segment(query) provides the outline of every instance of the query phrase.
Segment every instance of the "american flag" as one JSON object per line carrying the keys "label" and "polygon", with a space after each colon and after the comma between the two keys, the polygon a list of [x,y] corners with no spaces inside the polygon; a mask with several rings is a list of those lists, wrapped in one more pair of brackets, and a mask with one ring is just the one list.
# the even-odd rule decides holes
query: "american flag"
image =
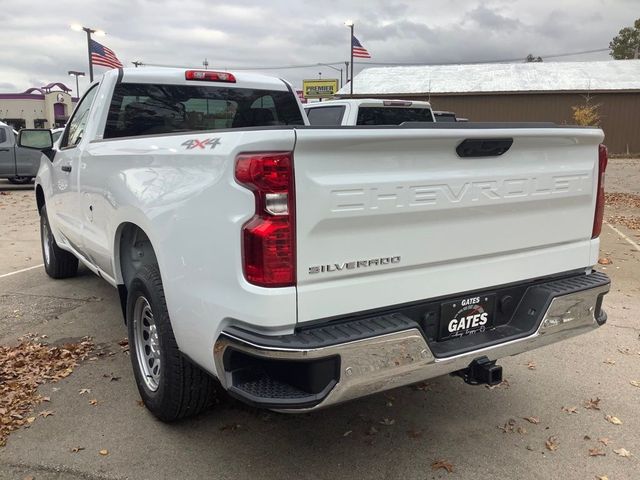
{"label": "american flag", "polygon": [[92,39],[91,39],[90,43],[90,47],[91,57],[92,64],[97,65],[105,66],[111,68],[122,68],[123,66],[116,56],[114,52],[108,48]]}
{"label": "american flag", "polygon": [[371,58],[371,57],[368,51],[366,50],[355,36],[352,36],[352,51],[353,57],[364,58]]}

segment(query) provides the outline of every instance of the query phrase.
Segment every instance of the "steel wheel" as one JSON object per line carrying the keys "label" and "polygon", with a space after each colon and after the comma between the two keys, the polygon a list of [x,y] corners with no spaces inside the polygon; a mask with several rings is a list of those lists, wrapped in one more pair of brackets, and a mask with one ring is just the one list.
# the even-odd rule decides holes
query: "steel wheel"
{"label": "steel wheel", "polygon": [[153,312],[147,299],[142,295],[137,298],[134,308],[133,317],[133,323],[134,340],[137,358],[140,371],[146,386],[150,391],[154,392],[158,389],[161,373],[160,346],[156,325],[154,319]]}

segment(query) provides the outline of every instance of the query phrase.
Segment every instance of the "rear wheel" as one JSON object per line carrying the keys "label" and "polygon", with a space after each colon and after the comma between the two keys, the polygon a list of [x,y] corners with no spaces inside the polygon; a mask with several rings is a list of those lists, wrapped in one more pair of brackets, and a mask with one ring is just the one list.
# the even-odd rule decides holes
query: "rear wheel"
{"label": "rear wheel", "polygon": [[20,185],[26,184],[30,183],[33,179],[33,177],[25,176],[15,176],[17,177],[12,177],[8,178],[8,181],[13,184]]}
{"label": "rear wheel", "polygon": [[40,210],[40,221],[41,241],[44,265],[47,273],[51,278],[59,279],[72,277],[77,274],[78,266],[78,259],[71,253],[59,248],[51,231],[47,214],[46,205]]}
{"label": "rear wheel", "polygon": [[213,403],[215,380],[184,356],[179,350],[172,330],[159,271],[155,265],[146,265],[141,267],[132,280],[128,289],[127,308],[127,324],[131,359],[138,390],[147,408],[160,420],[167,422],[194,415],[202,411]]}

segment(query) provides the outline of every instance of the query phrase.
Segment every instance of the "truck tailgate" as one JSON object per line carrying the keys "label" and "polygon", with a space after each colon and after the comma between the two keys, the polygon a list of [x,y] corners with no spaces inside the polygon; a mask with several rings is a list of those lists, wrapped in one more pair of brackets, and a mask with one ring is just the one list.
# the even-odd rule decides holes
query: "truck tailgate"
{"label": "truck tailgate", "polygon": [[[303,322],[447,295],[583,268],[597,260],[598,239],[591,240],[597,185],[598,147],[604,136],[599,129],[559,128],[451,128],[297,129],[294,155],[296,204],[298,322]],[[460,158],[455,149],[464,139],[498,139],[513,138],[512,147],[501,156]]]}

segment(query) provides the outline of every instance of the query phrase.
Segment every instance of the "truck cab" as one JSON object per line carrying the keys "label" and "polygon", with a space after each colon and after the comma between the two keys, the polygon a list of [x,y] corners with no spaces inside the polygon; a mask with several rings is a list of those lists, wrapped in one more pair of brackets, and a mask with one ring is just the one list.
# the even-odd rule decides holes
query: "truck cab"
{"label": "truck cab", "polygon": [[394,125],[399,125],[406,122],[435,122],[430,103],[423,101],[391,100],[377,99],[343,99],[341,100],[333,100],[305,105],[304,109],[311,125],[316,126]]}

